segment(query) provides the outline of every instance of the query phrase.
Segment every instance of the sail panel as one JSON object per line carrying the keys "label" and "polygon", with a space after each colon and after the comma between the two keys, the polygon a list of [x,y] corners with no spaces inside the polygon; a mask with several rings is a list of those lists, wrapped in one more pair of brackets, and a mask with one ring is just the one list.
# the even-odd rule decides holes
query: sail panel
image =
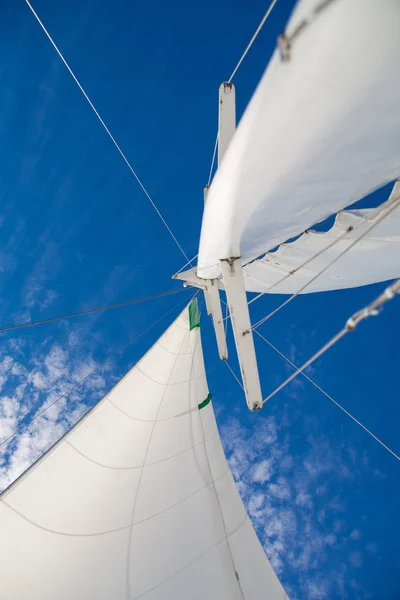
{"label": "sail panel", "polygon": [[[286,294],[294,294],[308,284],[300,293],[309,293],[357,287],[400,277],[400,207],[395,209],[383,220],[379,222],[391,205],[386,203],[380,208],[349,211],[344,211],[338,214],[333,227],[325,233],[310,231],[305,233],[293,243],[281,245],[276,252],[269,253],[261,259],[246,265],[243,269],[247,291]],[[363,235],[362,239],[350,248],[354,241]],[[290,275],[295,268],[300,270]],[[373,230],[366,232],[375,225]],[[346,233],[351,226],[351,231]]]}
{"label": "sail panel", "polygon": [[198,262],[198,276],[207,279],[220,277],[220,259],[242,257],[243,264],[269,251],[399,176],[400,148],[398,142],[400,131],[400,47],[398,35],[400,27],[400,3],[396,0],[329,0],[304,0],[299,3],[285,31],[290,47],[290,54],[283,61],[276,51],[238,127],[210,189],[203,219]]}
{"label": "sail panel", "polygon": [[10,600],[89,600],[135,600],[141,598],[153,600],[258,600],[267,594],[269,600],[281,600],[287,596],[271,567],[253,530],[225,459],[211,402],[199,410],[198,406],[209,394],[205,375],[199,328],[190,329],[188,308],[181,315],[135,367],[61,440],[3,494],[0,500],[0,562],[2,566],[1,596]]}

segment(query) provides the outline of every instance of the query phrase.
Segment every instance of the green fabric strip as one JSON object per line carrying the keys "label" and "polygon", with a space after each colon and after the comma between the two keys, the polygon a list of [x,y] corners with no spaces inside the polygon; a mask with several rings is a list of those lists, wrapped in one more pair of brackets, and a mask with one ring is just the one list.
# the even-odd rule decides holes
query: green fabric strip
{"label": "green fabric strip", "polygon": [[200,410],[209,404],[212,398],[212,394],[210,393],[209,393],[206,399],[199,404],[198,405],[198,409]]}
{"label": "green fabric strip", "polygon": [[190,331],[197,327],[200,327],[200,315],[197,298],[194,298],[192,302],[189,305],[189,315]]}

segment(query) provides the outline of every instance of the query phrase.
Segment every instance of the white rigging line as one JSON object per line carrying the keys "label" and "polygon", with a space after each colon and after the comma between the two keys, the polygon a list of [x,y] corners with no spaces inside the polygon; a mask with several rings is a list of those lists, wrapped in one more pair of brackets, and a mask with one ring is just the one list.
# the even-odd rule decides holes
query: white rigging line
{"label": "white rigging line", "polygon": [[229,306],[227,302],[226,305],[226,312],[225,317],[223,320],[225,321],[224,326],[225,340],[227,336],[228,319],[229,311]]}
{"label": "white rigging line", "polygon": [[182,254],[188,262],[190,262],[186,254],[153,200],[142,182],[138,176],[108,128],[87,94],[59,49],[30,3],[29,0],[25,0],[25,1],[49,40],[59,56],[82,93],[113,143],[134,177],[156,212],[167,230]]}
{"label": "white rigging line", "polygon": [[184,291],[189,288],[180,288],[182,289],[174,290],[151,296],[144,297],[106,306],[96,308],[61,316],[52,317],[36,321],[33,321],[0,327],[0,334],[3,333],[44,324],[77,317],[106,311],[117,308],[129,306],[135,304],[142,303],[149,300],[156,299]]}
{"label": "white rigging line", "polygon": [[177,275],[190,264],[198,257],[198,254],[196,254],[192,259],[188,260],[188,262],[183,265],[176,273],[175,275]]}
{"label": "white rigging line", "polygon": [[[357,424],[364,430],[384,448],[398,460],[400,460],[400,456],[399,456],[385,444],[374,434],[364,425],[334,399],[312,379],[305,373],[301,370],[301,375],[305,378],[316,388],[338,407],[341,410]],[[288,363],[295,369],[297,370],[297,366],[284,354],[275,346],[268,340],[257,330],[254,332],[257,333],[261,339],[262,339],[276,352]]]}
{"label": "white rigging line", "polygon": [[244,392],[244,387],[242,383],[239,379],[238,377],[230,365],[227,360],[222,361],[225,363],[235,379],[239,385],[242,389]]}
{"label": "white rigging line", "polygon": [[390,300],[400,293],[400,279],[387,287],[379,296],[368,305],[349,318],[342,330],[341,330],[318,351],[290,376],[263,400],[263,404],[273,397],[295,378],[300,374],[309,366],[348,333],[353,331],[360,322],[368,318],[379,314],[379,309]]}
{"label": "white rigging line", "polygon": [[[320,271],[308,281],[298,290],[275,309],[267,315],[251,326],[250,330],[254,330],[277,313],[279,311],[293,300],[302,292],[321,275],[326,271],[343,256],[349,251],[360,241],[367,235],[388,216],[400,205],[400,197],[397,197],[394,201],[390,203],[389,208],[369,227],[357,238]],[[254,301],[259,295],[251,301]]]}
{"label": "white rigging line", "polygon": [[272,0],[272,1],[265,14],[262,20],[257,28],[245,50],[240,58],[229,79],[227,83],[230,83],[237,72],[247,54],[254,42],[260,32],[268,17],[275,5],[278,0]]}

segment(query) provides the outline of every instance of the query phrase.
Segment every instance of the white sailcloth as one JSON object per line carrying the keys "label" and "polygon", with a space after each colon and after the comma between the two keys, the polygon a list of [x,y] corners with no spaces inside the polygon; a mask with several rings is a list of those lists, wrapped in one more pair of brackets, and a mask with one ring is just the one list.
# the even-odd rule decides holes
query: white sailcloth
{"label": "white sailcloth", "polygon": [[198,264],[198,276],[209,280],[220,276],[219,260],[238,256],[246,263],[298,235],[318,222],[358,200],[382,185],[396,179],[400,173],[400,41],[400,4],[398,0],[301,0],[298,5],[285,31],[290,45],[290,60],[283,60],[275,53],[241,121],[211,186],[203,218]]}
{"label": "white sailcloth", "polygon": [[[371,209],[343,211],[338,214],[332,228],[325,233],[307,232],[292,243],[281,245],[277,251],[266,255],[262,259],[254,261],[243,268],[243,272],[247,291],[286,294],[317,292],[357,287],[400,277],[400,206],[378,224],[379,218],[384,215],[386,204],[379,209]],[[365,235],[356,245],[352,246],[355,240],[365,233]],[[371,231],[367,232],[374,223],[378,223]],[[289,275],[295,268],[299,270]],[[349,227],[354,228],[348,232]]]}
{"label": "white sailcloth", "polygon": [[268,561],[256,536],[237,491],[223,452],[211,404],[205,375],[199,328],[189,329],[188,313],[186,309],[135,367],[58,443],[3,494],[0,503],[0,597],[4,600],[186,600],[283,600],[287,597]]}

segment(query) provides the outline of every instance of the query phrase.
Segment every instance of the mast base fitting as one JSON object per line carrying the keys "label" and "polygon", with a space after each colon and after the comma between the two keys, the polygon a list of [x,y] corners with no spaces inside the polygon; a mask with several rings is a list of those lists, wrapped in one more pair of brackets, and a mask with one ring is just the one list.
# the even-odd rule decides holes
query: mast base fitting
{"label": "mast base fitting", "polygon": [[251,412],[259,412],[262,408],[263,407],[262,403],[255,402],[252,406],[253,407],[249,407]]}

